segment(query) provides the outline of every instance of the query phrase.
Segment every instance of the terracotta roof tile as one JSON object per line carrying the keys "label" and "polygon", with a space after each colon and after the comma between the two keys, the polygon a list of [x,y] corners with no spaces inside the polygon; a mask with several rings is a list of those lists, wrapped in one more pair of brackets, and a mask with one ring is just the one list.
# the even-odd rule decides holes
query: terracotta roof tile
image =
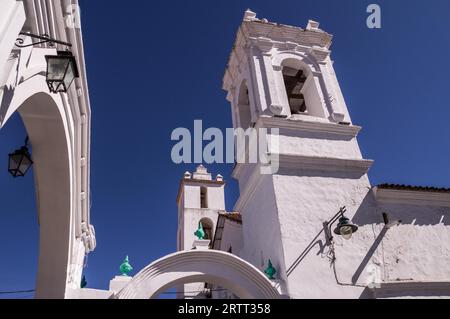
{"label": "terracotta roof tile", "polygon": [[240,223],[242,223],[242,217],[240,213],[236,212],[220,212],[219,214],[229,220],[234,221]]}
{"label": "terracotta roof tile", "polygon": [[450,193],[450,188],[443,188],[431,187],[417,186],[398,184],[381,184],[376,187],[383,189],[403,190],[414,191],[437,192],[444,193]]}

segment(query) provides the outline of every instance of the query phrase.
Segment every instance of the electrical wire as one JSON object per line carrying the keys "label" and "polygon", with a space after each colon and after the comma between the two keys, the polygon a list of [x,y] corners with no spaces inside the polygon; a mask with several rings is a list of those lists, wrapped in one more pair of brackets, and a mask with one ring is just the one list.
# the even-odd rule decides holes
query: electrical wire
{"label": "electrical wire", "polygon": [[32,293],[36,291],[34,290],[20,290],[16,291],[0,291],[0,295],[11,294],[28,293]]}
{"label": "electrical wire", "polygon": [[227,289],[211,289],[207,290],[200,290],[194,291],[176,292],[166,292],[160,293],[160,295],[169,294],[182,294],[199,293],[207,293],[215,291],[227,291]]}

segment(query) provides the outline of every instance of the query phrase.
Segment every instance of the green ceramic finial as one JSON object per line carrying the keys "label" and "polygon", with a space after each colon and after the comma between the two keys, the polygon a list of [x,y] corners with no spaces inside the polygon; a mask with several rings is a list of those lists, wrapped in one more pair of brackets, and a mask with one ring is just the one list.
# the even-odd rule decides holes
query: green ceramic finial
{"label": "green ceramic finial", "polygon": [[198,237],[197,238],[200,240],[203,240],[205,237],[205,232],[204,230],[201,222],[199,222],[199,228],[195,231],[194,235]]}
{"label": "green ceramic finial", "polygon": [[81,288],[85,288],[87,286],[87,282],[84,274],[81,280],[80,287]]}
{"label": "green ceramic finial", "polygon": [[276,270],[273,266],[271,261],[270,258],[268,262],[268,266],[264,271],[268,278],[272,280],[275,279],[274,276],[275,275],[277,271]]}
{"label": "green ceramic finial", "polygon": [[134,268],[130,265],[128,256],[127,255],[124,261],[120,266],[120,272],[122,276],[128,276],[128,275],[133,269]]}

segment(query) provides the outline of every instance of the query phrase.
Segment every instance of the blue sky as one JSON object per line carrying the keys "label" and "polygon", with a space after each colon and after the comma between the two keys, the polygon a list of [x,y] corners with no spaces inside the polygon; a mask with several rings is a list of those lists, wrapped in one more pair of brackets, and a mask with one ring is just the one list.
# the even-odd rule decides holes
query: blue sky
{"label": "blue sky", "polygon": [[[354,0],[325,1],[313,0],[281,1],[131,1],[126,5],[108,5],[106,1],[80,1],[92,114],[91,179],[92,204],[91,220],[96,229],[98,247],[89,257],[85,272],[89,287],[106,289],[111,278],[118,274],[118,267],[126,254],[136,270],[176,249],[177,210],[175,202],[179,181],[184,171],[193,170],[196,165],[175,165],[170,158],[172,129],[179,127],[193,128],[194,119],[203,119],[203,127],[231,127],[230,107],[221,88],[222,77],[236,32],[246,8],[250,8],[261,17],[272,21],[304,27],[309,19],[318,20],[323,29],[334,35],[332,50],[337,75],[354,123],[363,127],[358,139],[364,156],[375,161],[369,175],[373,185],[385,182],[438,186],[450,186],[448,159],[450,155],[449,96],[450,81],[449,0],[418,1]],[[0,132],[0,153],[3,157],[0,172],[2,259],[0,266],[0,290],[33,289],[37,267],[38,231],[32,173],[21,179],[14,179],[7,174],[7,154],[22,144],[26,134],[19,116],[15,115]],[[229,210],[238,196],[237,183],[230,178],[231,166],[226,163],[208,166],[214,174],[221,173],[227,181],[226,196]],[[382,28],[374,31],[366,27],[366,6],[377,2],[382,8]]]}

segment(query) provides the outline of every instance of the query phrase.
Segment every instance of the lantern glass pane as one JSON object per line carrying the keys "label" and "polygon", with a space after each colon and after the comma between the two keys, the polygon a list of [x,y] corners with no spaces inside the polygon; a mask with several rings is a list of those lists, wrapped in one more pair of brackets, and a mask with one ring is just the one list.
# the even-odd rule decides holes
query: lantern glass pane
{"label": "lantern glass pane", "polygon": [[75,76],[74,75],[74,64],[73,66],[74,61],[72,60],[70,60],[67,70],[64,80],[64,85],[66,89],[67,90],[70,86]]}
{"label": "lantern glass pane", "polygon": [[49,57],[48,59],[47,80],[56,81],[63,81],[66,72],[67,66],[70,60],[68,58],[64,57],[63,58],[59,57]]}
{"label": "lantern glass pane", "polygon": [[19,167],[21,163],[22,158],[22,154],[19,154],[15,153],[11,155],[10,154],[9,163],[9,169],[12,170],[17,170]]}
{"label": "lantern glass pane", "polygon": [[344,239],[348,240],[349,239],[352,237],[353,230],[351,226],[343,226],[341,227],[340,228],[340,233]]}
{"label": "lantern glass pane", "polygon": [[22,162],[20,164],[19,170],[24,176],[25,174],[31,166],[32,162],[31,161],[27,156],[23,156]]}

